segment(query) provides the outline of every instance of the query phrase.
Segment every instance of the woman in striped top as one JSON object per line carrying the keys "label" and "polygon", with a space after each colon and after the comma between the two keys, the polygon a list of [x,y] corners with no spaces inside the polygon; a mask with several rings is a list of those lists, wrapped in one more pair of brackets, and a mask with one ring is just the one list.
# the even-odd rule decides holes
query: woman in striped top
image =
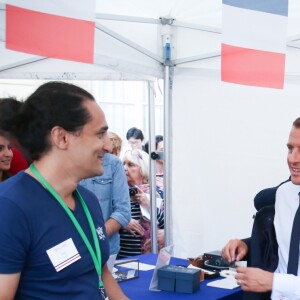
{"label": "woman in striped top", "polygon": [[[144,253],[150,252],[151,239],[150,235],[151,231],[150,224],[150,206],[149,181],[149,156],[146,152],[136,149],[125,152],[123,159],[123,162],[129,187],[134,187],[135,189],[131,196],[131,220],[127,227],[120,230],[120,251],[118,257],[125,257],[137,255]],[[158,242],[159,248],[163,247],[164,241],[164,222],[163,199],[161,199],[159,193],[157,193],[157,212]]]}

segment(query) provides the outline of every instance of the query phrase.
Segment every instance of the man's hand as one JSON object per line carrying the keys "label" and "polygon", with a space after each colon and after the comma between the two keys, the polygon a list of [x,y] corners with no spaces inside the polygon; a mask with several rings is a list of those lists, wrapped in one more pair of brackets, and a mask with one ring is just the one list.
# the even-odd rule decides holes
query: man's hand
{"label": "man's hand", "polygon": [[243,267],[237,267],[237,273],[235,277],[237,279],[237,283],[241,286],[242,290],[246,291],[257,292],[267,292],[272,290],[273,278],[273,273],[257,268]]}
{"label": "man's hand", "polygon": [[230,262],[239,261],[245,257],[247,255],[248,251],[248,247],[245,242],[241,241],[243,240],[234,239],[229,241],[222,250],[221,254],[223,258],[227,259]]}

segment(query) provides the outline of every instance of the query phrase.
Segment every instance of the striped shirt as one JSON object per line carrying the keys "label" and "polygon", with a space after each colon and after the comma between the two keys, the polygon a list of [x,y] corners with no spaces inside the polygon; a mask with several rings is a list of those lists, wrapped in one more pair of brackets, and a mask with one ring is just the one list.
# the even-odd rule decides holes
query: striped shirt
{"label": "striped shirt", "polygon": [[[136,201],[130,200],[131,208],[131,215],[132,219],[139,220],[141,225],[144,227],[145,231],[144,235],[142,236],[137,235],[135,236],[130,233],[125,229],[120,229],[120,250],[118,256],[119,258],[137,255],[144,253],[143,246],[145,241],[150,238],[151,232],[151,225],[149,221],[143,219],[139,203]],[[164,213],[162,209],[157,208],[157,225],[159,229],[164,229]]]}

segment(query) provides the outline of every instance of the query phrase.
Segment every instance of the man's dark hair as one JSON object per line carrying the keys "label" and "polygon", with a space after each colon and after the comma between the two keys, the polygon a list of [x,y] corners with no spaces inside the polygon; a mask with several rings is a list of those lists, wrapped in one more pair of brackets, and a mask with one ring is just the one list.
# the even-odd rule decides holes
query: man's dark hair
{"label": "man's dark hair", "polygon": [[14,132],[20,143],[28,152],[32,160],[37,160],[50,149],[51,145],[49,139],[49,135],[53,127],[59,126],[69,132],[75,133],[80,131],[91,118],[90,114],[83,105],[86,100],[95,101],[94,97],[89,93],[80,87],[64,82],[49,82],[42,85],[32,94],[28,98],[22,105],[14,119]]}
{"label": "man's dark hair", "polygon": [[126,135],[126,139],[129,140],[130,138],[139,139],[142,141],[144,140],[144,136],[142,131],[139,129],[135,127],[133,127],[128,130]]}
{"label": "man's dark hair", "polygon": [[[161,135],[156,135],[155,138],[155,149],[156,151],[158,145],[162,140],[163,142],[163,136]],[[145,145],[145,150],[149,155],[149,142],[147,141]]]}
{"label": "man's dark hair", "polygon": [[300,117],[298,118],[293,122],[293,126],[297,128],[300,128]]}
{"label": "man's dark hair", "polygon": [[14,123],[13,119],[17,111],[19,111],[19,110],[22,105],[22,103],[15,98],[11,97],[7,98],[0,98],[0,117],[1,115],[0,122],[0,130],[9,133],[10,135],[12,134],[12,130]]}

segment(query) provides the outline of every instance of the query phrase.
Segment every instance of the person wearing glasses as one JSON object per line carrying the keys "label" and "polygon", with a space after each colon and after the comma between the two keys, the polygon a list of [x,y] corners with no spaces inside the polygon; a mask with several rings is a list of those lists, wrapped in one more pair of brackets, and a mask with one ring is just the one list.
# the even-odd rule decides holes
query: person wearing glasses
{"label": "person wearing glasses", "polygon": [[135,127],[132,127],[127,131],[126,138],[129,144],[132,149],[136,149],[145,150],[143,143],[144,141],[144,136],[142,130],[139,129]]}

